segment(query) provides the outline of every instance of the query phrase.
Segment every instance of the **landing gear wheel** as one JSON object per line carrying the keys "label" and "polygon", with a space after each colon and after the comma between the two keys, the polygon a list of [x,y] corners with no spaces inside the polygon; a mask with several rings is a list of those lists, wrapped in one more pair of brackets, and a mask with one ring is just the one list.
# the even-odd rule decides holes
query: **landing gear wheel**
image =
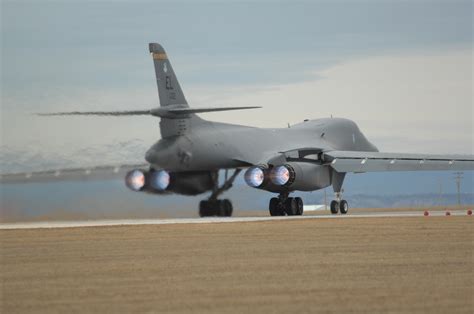
{"label": "landing gear wheel", "polygon": [[296,197],[295,199],[297,206],[297,215],[303,215],[304,210],[304,206],[303,201],[300,197]]}
{"label": "landing gear wheel", "polygon": [[332,214],[337,214],[339,210],[339,202],[338,202],[335,200],[333,200],[330,204],[330,210]]}
{"label": "landing gear wheel", "polygon": [[269,204],[269,211],[271,216],[278,216],[277,211],[278,199],[276,198],[271,198]]}
{"label": "landing gear wheel", "polygon": [[199,213],[200,217],[218,216],[221,217],[228,217],[232,216],[233,208],[231,201],[226,199],[224,200],[208,201],[204,200],[200,202],[199,209]]}
{"label": "landing gear wheel", "polygon": [[272,198],[269,203],[269,211],[271,216],[282,216],[289,215],[287,216],[302,215],[303,213],[303,200],[300,198],[292,198],[288,197],[290,193],[282,193],[276,198]]}
{"label": "landing gear wheel", "polygon": [[209,205],[209,201],[204,201],[204,200],[200,202],[199,207],[199,216],[201,217],[205,217],[212,216],[213,214]]}
{"label": "landing gear wheel", "polygon": [[218,172],[214,173],[212,176],[212,180],[214,181],[214,185],[212,193],[208,199],[200,202],[199,207],[199,216],[202,217],[215,216],[224,217],[228,217],[232,216],[233,210],[232,204],[229,199],[219,200],[218,198],[220,195],[231,188],[236,178],[241,171],[241,169],[236,169],[230,178],[227,178],[227,170],[226,173],[226,179],[223,185],[219,187]]}
{"label": "landing gear wheel", "polygon": [[280,202],[278,198],[273,198],[271,199],[270,200],[269,207],[270,215],[273,216],[283,216],[284,214],[283,210],[281,209]]}
{"label": "landing gear wheel", "polygon": [[295,198],[288,198],[285,203],[285,211],[288,216],[292,216],[297,215],[297,209],[298,211],[297,204],[297,200],[296,202]]}
{"label": "landing gear wheel", "polygon": [[226,199],[222,201],[221,206],[223,206],[223,215],[221,216],[227,217],[231,217],[233,212],[233,206],[230,200]]}
{"label": "landing gear wheel", "polygon": [[339,204],[339,210],[341,214],[347,214],[347,213],[349,209],[348,202],[346,200],[342,200]]}

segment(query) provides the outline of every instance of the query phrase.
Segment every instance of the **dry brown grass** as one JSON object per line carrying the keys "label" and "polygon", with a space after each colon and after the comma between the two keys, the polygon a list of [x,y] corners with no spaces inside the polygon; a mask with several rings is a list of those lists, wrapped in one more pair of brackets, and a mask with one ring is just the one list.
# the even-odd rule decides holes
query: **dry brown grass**
{"label": "dry brown grass", "polygon": [[402,312],[473,313],[473,217],[452,217],[322,219],[220,224],[136,226],[22,230],[0,231],[2,296],[0,313],[29,312],[211,312],[217,313],[270,312],[288,313],[297,312]]}

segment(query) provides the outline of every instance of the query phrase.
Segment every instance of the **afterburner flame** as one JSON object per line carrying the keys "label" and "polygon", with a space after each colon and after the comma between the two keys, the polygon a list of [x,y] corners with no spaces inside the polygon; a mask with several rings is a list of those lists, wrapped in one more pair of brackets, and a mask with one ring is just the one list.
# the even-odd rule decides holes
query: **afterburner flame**
{"label": "afterburner flame", "polygon": [[141,170],[131,170],[126,176],[125,180],[126,186],[130,189],[134,191],[139,191],[144,187],[146,182],[145,173]]}
{"label": "afterburner flame", "polygon": [[273,168],[271,172],[270,177],[271,181],[276,185],[280,186],[284,185],[289,182],[290,178],[290,173],[289,169],[285,166],[276,166],[278,167]]}
{"label": "afterburner flame", "polygon": [[170,183],[170,176],[168,172],[164,170],[160,170],[152,173],[150,179],[150,185],[154,188],[158,190],[163,191],[167,189]]}
{"label": "afterburner flame", "polygon": [[252,167],[247,170],[244,177],[247,184],[252,187],[259,187],[263,184],[265,177],[264,170],[260,167]]}

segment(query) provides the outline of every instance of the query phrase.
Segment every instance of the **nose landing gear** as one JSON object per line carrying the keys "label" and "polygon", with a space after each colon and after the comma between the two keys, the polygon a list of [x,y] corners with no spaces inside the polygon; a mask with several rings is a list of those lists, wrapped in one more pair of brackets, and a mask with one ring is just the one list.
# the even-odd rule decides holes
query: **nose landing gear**
{"label": "nose landing gear", "polygon": [[345,173],[339,173],[333,170],[332,175],[332,182],[334,193],[335,191],[336,200],[333,200],[330,204],[330,210],[332,214],[336,214],[339,212],[342,214],[347,214],[347,213],[349,209],[348,203],[347,201],[342,199],[342,185],[345,177]]}
{"label": "nose landing gear", "polygon": [[347,214],[347,213],[349,209],[348,202],[345,200],[340,199],[342,198],[342,194],[341,192],[337,192],[336,195],[336,200],[333,200],[330,204],[330,210],[332,214],[336,214],[339,212],[342,214]]}

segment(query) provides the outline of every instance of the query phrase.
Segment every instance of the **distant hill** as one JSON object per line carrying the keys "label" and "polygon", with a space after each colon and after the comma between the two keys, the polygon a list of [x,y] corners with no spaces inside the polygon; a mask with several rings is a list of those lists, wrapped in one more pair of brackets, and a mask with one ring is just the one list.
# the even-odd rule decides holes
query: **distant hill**
{"label": "distant hill", "polygon": [[[171,217],[196,215],[199,201],[206,198],[208,194],[195,197],[189,197],[173,195],[161,196],[129,191],[120,179],[116,181],[43,183],[0,185],[1,200],[0,217],[2,221],[11,217],[22,220],[39,219],[73,219]],[[344,186],[345,190],[344,197],[352,208],[381,208],[444,205],[457,204],[457,195],[452,173],[402,173],[398,174],[371,174],[349,175]],[[267,211],[269,199],[277,195],[248,187],[240,177],[232,190],[223,195],[231,199],[236,210],[256,210]],[[325,190],[305,193],[294,193],[293,195],[301,196],[306,204],[324,204],[324,193],[329,204],[335,195],[330,187]],[[466,173],[462,186],[462,195],[461,200],[463,204],[474,204],[474,193],[472,189],[472,173]]]}

